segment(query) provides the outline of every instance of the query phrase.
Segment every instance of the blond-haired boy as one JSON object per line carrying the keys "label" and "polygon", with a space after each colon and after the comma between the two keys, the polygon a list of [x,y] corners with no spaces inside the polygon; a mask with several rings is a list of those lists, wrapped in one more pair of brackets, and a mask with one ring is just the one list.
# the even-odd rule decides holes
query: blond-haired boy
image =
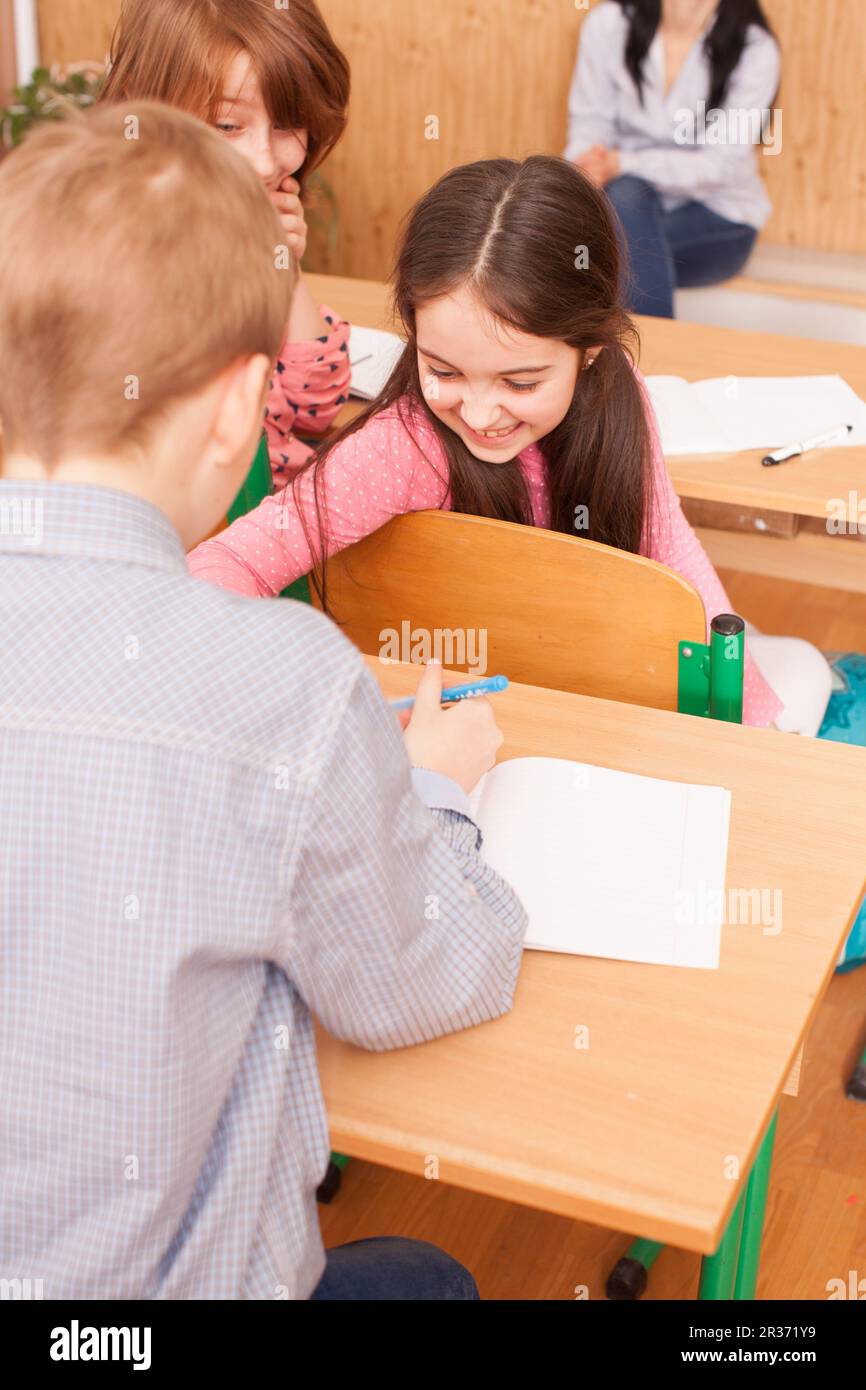
{"label": "blond-haired boy", "polygon": [[184,552],[218,523],[239,490],[261,431],[264,398],[292,295],[292,258],[281,255],[281,222],[253,170],[204,124],[163,106],[109,106],[38,132],[0,165],[0,405],[6,454],[0,489],[0,762],[3,792],[0,831],[0,1272],[7,1278],[42,1279],[45,1298],[252,1298],[477,1297],[470,1275],[441,1252],[417,1242],[361,1242],[324,1255],[314,1201],[330,1147],[315,1058],[312,1013],[335,1035],[374,1050],[412,1044],[495,1017],[510,1008],[525,926],[521,905],[481,860],[465,793],[494,759],[500,736],[486,701],[441,712],[437,669],[425,672],[406,742],[424,772],[413,772],[398,728],[358,654],[326,619],[299,604],[248,601],[190,578]]}

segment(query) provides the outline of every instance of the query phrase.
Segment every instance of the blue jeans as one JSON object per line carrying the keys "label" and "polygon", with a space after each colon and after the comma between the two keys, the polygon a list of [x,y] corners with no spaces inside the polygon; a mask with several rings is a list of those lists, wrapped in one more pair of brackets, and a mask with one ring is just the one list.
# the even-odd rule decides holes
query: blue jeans
{"label": "blue jeans", "polygon": [[473,1277],[461,1264],[434,1245],[421,1241],[395,1237],[382,1237],[356,1241],[327,1251],[327,1265],[321,1280],[311,1295],[312,1300],[341,1301],[397,1300],[406,1301],[457,1300],[479,1300],[479,1293]]}
{"label": "blue jeans", "polygon": [[758,234],[754,227],[727,220],[694,199],[671,211],[665,213],[659,193],[651,183],[634,175],[622,175],[610,181],[604,188],[620,217],[631,274],[624,278],[624,298],[629,311],[652,316],[674,318],[674,287],[701,287],[715,284],[735,276],[745,265]]}

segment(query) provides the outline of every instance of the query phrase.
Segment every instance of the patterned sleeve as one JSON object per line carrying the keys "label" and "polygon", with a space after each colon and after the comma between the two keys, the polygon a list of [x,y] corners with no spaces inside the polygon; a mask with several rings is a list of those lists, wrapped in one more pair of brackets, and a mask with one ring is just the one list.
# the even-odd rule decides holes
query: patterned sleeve
{"label": "patterned sleeve", "polygon": [[351,372],[349,348],[350,326],[327,305],[320,305],[320,313],[330,329],[325,335],[312,341],[285,342],[280,352],[266,405],[265,425],[274,479],[278,487],[284,486],[311,457],[311,448],[297,437],[297,433],[315,435],[323,434],[330,426],[341,408],[348,400]]}

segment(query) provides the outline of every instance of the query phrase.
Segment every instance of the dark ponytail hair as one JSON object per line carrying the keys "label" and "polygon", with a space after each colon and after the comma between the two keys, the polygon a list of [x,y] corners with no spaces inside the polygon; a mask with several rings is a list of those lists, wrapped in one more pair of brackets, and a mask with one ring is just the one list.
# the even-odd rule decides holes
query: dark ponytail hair
{"label": "dark ponytail hair", "polygon": [[[708,106],[712,110],[723,107],[729,83],[745,48],[748,29],[752,24],[760,27],[773,37],[773,31],[759,0],[720,0],[715,21],[705,40],[705,49],[711,68],[711,85]],[[643,100],[643,64],[661,21],[661,0],[617,0],[625,13],[629,26],[625,52],[626,66]]]}
{"label": "dark ponytail hair", "polygon": [[411,435],[419,419],[435,431],[444,452],[453,511],[532,525],[531,505],[518,459],[500,464],[480,461],[428,407],[419,377],[415,311],[422,304],[467,286],[496,318],[528,335],[565,342],[581,352],[602,346],[592,365],[579,371],[570,408],[558,426],[539,443],[547,463],[552,529],[574,535],[577,507],[588,508],[588,524],[582,535],[636,554],[645,539],[652,499],[652,460],[646,408],[630,350],[637,334],[619,299],[620,253],[610,205],[604,194],[572,164],[554,156],[533,156],[522,162],[502,158],[461,166],[446,174],[412,209],[404,223],[393,281],[395,307],[408,343],[381,395],[318,453],[294,481],[301,517],[306,516],[297,490],[313,469],[318,537],[304,524],[313,554],[321,565],[327,528],[324,476],[332,449],[390,405]]}

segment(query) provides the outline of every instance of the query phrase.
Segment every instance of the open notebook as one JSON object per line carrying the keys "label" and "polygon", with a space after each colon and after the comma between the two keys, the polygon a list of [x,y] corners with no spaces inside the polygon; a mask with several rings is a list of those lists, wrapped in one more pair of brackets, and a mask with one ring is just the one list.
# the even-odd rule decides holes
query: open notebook
{"label": "open notebook", "polygon": [[841,444],[850,446],[866,444],[866,405],[840,375],[781,378],[763,377],[726,377],[691,383],[675,376],[649,376],[645,380],[659,425],[663,450],[666,455],[737,452],[742,450],[778,448],[795,441],[812,437],[849,423],[855,428]]}
{"label": "open notebook", "polygon": [[519,758],[501,763],[482,778],[471,797],[472,815],[483,832],[485,860],[513,886],[530,916],[524,945],[538,949],[651,963],[718,968],[724,899],[731,793],[720,787],[671,782],[559,759]]}
{"label": "open notebook", "polygon": [[373,400],[380,394],[405,346],[405,342],[393,333],[352,325],[350,339],[350,359],[352,367],[350,394],[364,400]]}

